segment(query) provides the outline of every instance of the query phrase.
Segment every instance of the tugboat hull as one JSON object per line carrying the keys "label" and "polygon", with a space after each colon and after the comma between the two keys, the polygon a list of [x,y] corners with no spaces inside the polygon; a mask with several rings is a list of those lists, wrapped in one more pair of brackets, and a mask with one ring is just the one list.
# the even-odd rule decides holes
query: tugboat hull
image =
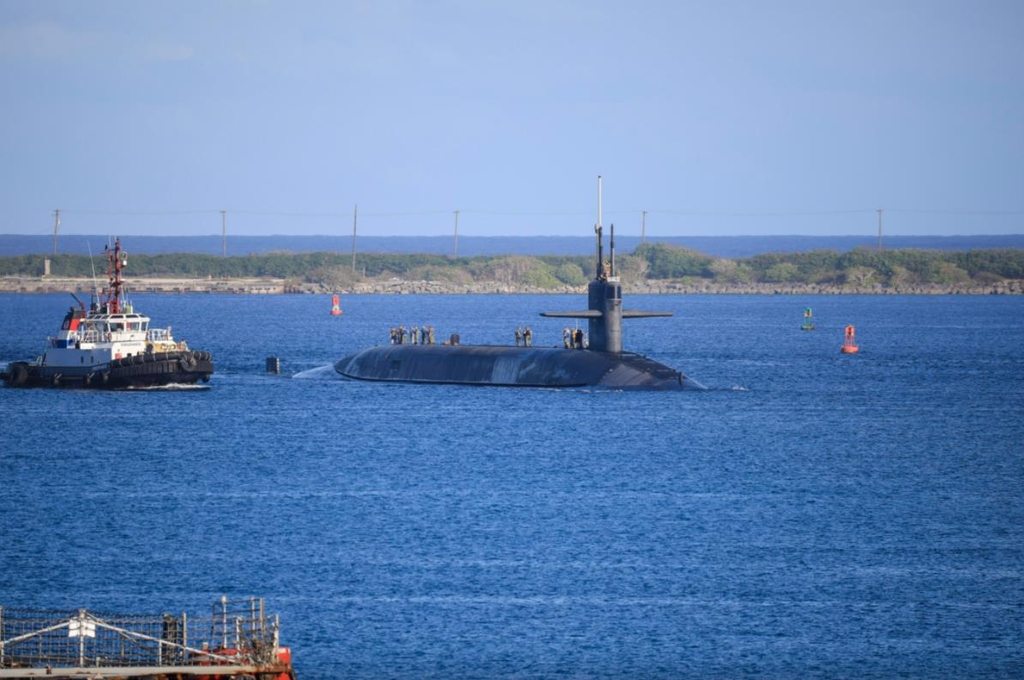
{"label": "tugboat hull", "polygon": [[0,376],[7,385],[13,387],[61,387],[81,389],[123,389],[162,386],[173,384],[188,385],[208,381],[215,369],[209,352],[194,350],[181,351],[145,353],[114,360],[107,365],[83,367],[69,366],[42,365],[26,362],[12,362]]}

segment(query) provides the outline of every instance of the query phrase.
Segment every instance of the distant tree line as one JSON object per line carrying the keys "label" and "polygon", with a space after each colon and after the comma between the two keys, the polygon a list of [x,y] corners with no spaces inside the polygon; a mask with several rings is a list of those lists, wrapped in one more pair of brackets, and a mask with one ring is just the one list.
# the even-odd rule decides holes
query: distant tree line
{"label": "distant tree line", "polygon": [[899,286],[917,284],[938,284],[951,285],[971,282],[989,284],[1008,279],[1024,279],[1024,250],[1014,249],[960,251],[934,251],[913,249],[891,250],[857,249],[841,253],[833,250],[822,250],[793,253],[768,253],[747,258],[727,259],[709,257],[688,249],[659,244],[645,244],[636,249],[633,256],[643,260],[648,264],[647,279],[701,279],[724,283],[788,283],[838,285],[870,285]]}
{"label": "distant tree line", "polygon": [[[1008,279],[1024,279],[1024,249],[952,251],[858,249],[846,252],[823,250],[794,253],[771,253],[736,259],[715,258],[681,247],[656,243],[639,246],[633,253],[616,257],[616,272],[626,280],[702,280],[720,283],[773,283],[904,286],[918,284],[989,284]],[[229,258],[206,254],[183,253],[151,255],[129,255],[128,277],[201,278],[276,278],[336,287],[364,280],[396,277],[404,279],[462,283],[490,281],[547,288],[583,285],[596,274],[595,258],[582,256],[482,256],[459,258],[430,254],[358,253],[353,271],[351,254],[325,252],[303,253],[277,252]],[[101,257],[61,255],[0,256],[0,276],[40,276],[45,258],[49,257],[53,276],[106,279],[106,260]]]}

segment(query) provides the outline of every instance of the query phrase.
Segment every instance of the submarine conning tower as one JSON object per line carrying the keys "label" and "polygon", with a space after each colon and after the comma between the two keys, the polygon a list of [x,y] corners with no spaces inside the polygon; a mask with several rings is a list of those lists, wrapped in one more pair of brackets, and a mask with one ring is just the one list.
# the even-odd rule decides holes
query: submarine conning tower
{"label": "submarine conning tower", "polygon": [[617,353],[622,353],[622,318],[671,317],[671,312],[628,310],[622,310],[622,290],[620,281],[615,272],[614,241],[614,224],[610,225],[609,259],[605,261],[603,253],[603,239],[601,219],[601,176],[598,180],[598,219],[595,225],[597,259],[595,279],[588,284],[588,309],[574,312],[543,312],[540,316],[549,317],[574,318],[584,318],[588,320],[589,350]]}
{"label": "submarine conning tower", "polygon": [[589,348],[594,350],[620,353],[622,349],[622,333],[621,284],[615,276],[603,279],[597,278],[588,285],[588,310],[600,311],[600,316],[590,317],[588,321]]}

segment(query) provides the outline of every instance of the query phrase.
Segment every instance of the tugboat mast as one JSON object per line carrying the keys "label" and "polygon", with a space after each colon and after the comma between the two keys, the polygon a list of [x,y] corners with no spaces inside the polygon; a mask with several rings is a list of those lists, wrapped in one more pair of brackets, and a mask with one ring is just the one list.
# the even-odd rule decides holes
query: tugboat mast
{"label": "tugboat mast", "polygon": [[109,246],[106,247],[108,262],[108,275],[109,285],[107,298],[104,304],[105,312],[109,314],[119,314],[122,310],[122,299],[121,288],[123,284],[121,270],[127,265],[127,253],[121,250],[119,236],[115,241],[114,249],[110,250]]}

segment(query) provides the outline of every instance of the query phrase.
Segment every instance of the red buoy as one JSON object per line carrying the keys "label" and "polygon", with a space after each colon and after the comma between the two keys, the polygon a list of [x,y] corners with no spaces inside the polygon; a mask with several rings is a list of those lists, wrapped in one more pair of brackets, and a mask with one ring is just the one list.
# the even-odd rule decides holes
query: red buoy
{"label": "red buoy", "polygon": [[332,298],[333,305],[331,311],[331,315],[336,316],[340,315],[343,313],[340,307],[339,302],[339,296],[335,294]]}
{"label": "red buoy", "polygon": [[845,329],[845,336],[844,343],[840,352],[848,354],[857,353],[859,349],[855,341],[855,327],[849,324]]}

